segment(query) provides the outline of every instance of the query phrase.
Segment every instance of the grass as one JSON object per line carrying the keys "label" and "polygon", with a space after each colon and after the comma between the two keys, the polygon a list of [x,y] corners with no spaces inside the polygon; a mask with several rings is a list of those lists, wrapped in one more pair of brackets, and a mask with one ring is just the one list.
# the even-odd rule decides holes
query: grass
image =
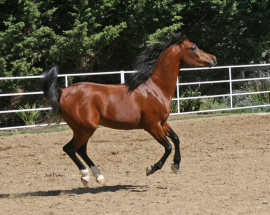
{"label": "grass", "polygon": [[11,136],[19,134],[33,134],[48,133],[57,132],[61,132],[65,131],[70,130],[70,128],[66,126],[59,126],[55,127],[55,126],[53,127],[37,128],[28,129],[24,129],[19,131],[0,131],[0,136]]}
{"label": "grass", "polygon": [[247,115],[248,113],[239,112],[239,113],[227,111],[227,113],[220,112],[218,113],[213,113],[197,114],[189,114],[192,116],[178,117],[177,116],[171,117],[167,120],[169,121],[186,120],[193,119],[210,118],[218,117],[231,116],[238,115],[242,115],[246,114]]}

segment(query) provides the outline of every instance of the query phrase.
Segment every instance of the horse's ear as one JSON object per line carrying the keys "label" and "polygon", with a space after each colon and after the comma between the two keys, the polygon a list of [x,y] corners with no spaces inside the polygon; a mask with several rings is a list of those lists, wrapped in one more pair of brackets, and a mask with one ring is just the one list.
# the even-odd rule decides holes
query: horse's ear
{"label": "horse's ear", "polygon": [[180,43],[182,43],[187,39],[185,35],[181,33],[180,38],[179,44]]}

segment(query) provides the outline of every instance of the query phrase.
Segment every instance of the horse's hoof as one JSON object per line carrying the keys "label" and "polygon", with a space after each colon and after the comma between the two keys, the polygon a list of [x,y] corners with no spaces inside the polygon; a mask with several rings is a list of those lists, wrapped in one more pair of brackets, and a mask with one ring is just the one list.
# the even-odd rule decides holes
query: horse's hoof
{"label": "horse's hoof", "polygon": [[81,179],[82,184],[86,187],[90,179],[90,178],[89,174],[88,176],[82,176]]}
{"label": "horse's hoof", "polygon": [[152,166],[148,166],[146,169],[146,176],[148,176],[153,173],[152,172],[153,167]]}
{"label": "horse's hoof", "polygon": [[106,183],[105,179],[103,175],[98,175],[98,178],[97,176],[96,180],[100,185],[105,186],[106,184]]}
{"label": "horse's hoof", "polygon": [[176,174],[178,173],[179,167],[175,166],[175,164],[172,164],[171,167],[172,171]]}
{"label": "horse's hoof", "polygon": [[89,172],[89,170],[87,169],[82,169],[84,170],[80,170],[80,174],[82,175],[81,180],[81,181],[84,186],[88,186],[87,185],[90,179]]}

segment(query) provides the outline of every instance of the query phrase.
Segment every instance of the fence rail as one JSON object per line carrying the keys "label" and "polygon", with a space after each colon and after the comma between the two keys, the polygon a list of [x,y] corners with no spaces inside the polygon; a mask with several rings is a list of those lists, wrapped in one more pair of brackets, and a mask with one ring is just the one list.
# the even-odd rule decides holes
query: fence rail
{"label": "fence rail", "polygon": [[[181,69],[181,71],[213,70],[222,69],[228,69],[228,79],[222,80],[209,81],[193,82],[180,83],[178,79],[176,85],[176,98],[173,98],[173,101],[177,101],[177,112],[170,114],[172,115],[176,115],[198,113],[202,113],[222,111],[242,109],[264,107],[270,107],[270,104],[254,105],[250,106],[238,107],[233,107],[233,96],[238,96],[260,94],[270,93],[270,91],[245,92],[239,93],[233,93],[233,83],[240,82],[270,80],[270,77],[249,78],[239,79],[232,79],[232,69],[241,68],[245,69],[248,68],[252,68],[269,67],[270,70],[270,64],[254,64],[252,65],[223,66],[208,68],[189,68]],[[195,111],[184,112],[180,112],[181,109],[180,104],[182,100],[202,99],[213,98],[217,98],[220,97],[226,97],[230,98],[230,108],[215,109]],[[211,84],[219,84],[222,83],[229,83],[229,93],[225,94],[215,95],[209,95],[190,97],[180,97],[180,92],[179,87],[182,86],[200,85]],[[65,87],[69,86],[68,77],[84,76],[107,75],[120,75],[120,82],[121,84],[125,83],[125,75],[136,72],[134,71],[115,71],[111,72],[103,72],[89,73],[67,74],[61,74],[57,76],[65,78]],[[19,112],[38,111],[43,111],[50,110],[50,107],[46,107],[44,108],[27,109],[11,110],[0,110],[0,114],[15,113]],[[3,97],[17,96],[36,95],[41,95],[43,94],[42,90],[37,92],[8,93],[0,94],[0,98]],[[34,79],[40,79],[44,76],[26,76],[22,77],[0,77],[0,81],[3,80],[11,80]],[[21,128],[28,128],[38,126],[44,126],[45,124],[40,125],[22,126],[5,127],[1,128],[0,127],[0,131],[5,130]]]}

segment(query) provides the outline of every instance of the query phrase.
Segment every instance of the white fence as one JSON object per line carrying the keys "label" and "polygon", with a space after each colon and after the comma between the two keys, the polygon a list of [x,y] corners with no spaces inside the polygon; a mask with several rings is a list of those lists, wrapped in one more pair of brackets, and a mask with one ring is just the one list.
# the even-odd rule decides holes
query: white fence
{"label": "white fence", "polygon": [[[264,68],[269,67],[270,72],[270,64],[255,64],[253,65],[226,66],[215,67],[209,68],[195,68],[181,69],[180,74],[181,76],[181,71],[187,71],[208,70],[212,71],[217,70],[227,70],[228,74],[228,79],[224,80],[207,81],[193,82],[179,83],[179,80],[177,80],[176,86],[176,97],[172,100],[177,102],[177,111],[170,114],[173,115],[199,113],[212,112],[232,110],[263,107],[270,107],[270,104],[265,104],[248,106],[238,107],[234,107],[233,100],[235,96],[240,96],[256,94],[263,94],[270,93],[270,90],[264,91],[249,92],[233,93],[233,83],[242,82],[253,81],[270,80],[270,76],[266,77],[233,79],[232,76],[232,70],[240,68],[244,70],[248,68]],[[229,108],[215,109],[203,110],[187,112],[180,112],[181,108],[181,101],[184,100],[200,99],[219,98],[217,97],[229,98],[230,104]],[[223,83],[229,83],[229,92],[226,94],[210,95],[191,97],[181,97],[179,88],[182,86],[200,85],[213,84],[220,84]],[[68,81],[68,77],[83,76],[108,75],[120,75],[120,80],[121,84],[125,82],[125,75],[136,72],[134,71],[117,71],[113,72],[104,72],[92,73],[70,74],[61,74],[57,76],[65,79],[65,88],[69,85]],[[45,108],[26,109],[10,110],[0,110],[0,114],[15,113],[19,112],[38,111],[42,111],[51,110],[50,106]],[[41,95],[42,97],[43,91],[39,91],[37,92],[9,93],[1,94],[0,93],[0,97],[18,96],[35,95]],[[1,80],[7,80],[30,79],[41,79],[43,76],[28,76],[26,77],[0,77],[0,87],[1,85]],[[0,130],[5,130],[25,128],[40,126],[46,126],[46,124],[41,125],[21,126],[5,127],[0,128]]]}

